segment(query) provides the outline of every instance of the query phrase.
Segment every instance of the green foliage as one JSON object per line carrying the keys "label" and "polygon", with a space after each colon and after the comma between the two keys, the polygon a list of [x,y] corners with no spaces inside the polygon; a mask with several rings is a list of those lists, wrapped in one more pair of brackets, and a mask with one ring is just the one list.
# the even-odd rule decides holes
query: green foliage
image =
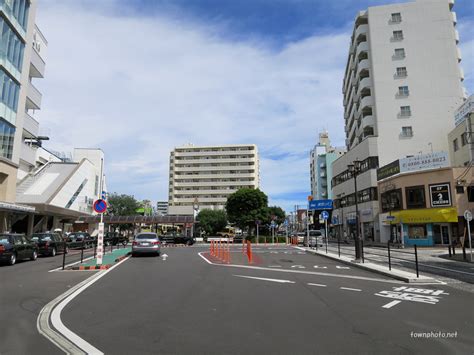
{"label": "green foliage", "polygon": [[106,214],[117,216],[127,216],[136,215],[137,213],[136,211],[141,207],[139,202],[131,195],[113,193],[109,195],[107,202],[109,206]]}
{"label": "green foliage", "polygon": [[242,188],[237,191],[228,197],[226,204],[226,210],[229,221],[236,224],[240,229],[250,228],[254,228],[256,220],[265,221],[268,213],[267,209],[268,201],[266,194],[258,189]]}
{"label": "green foliage", "polygon": [[226,227],[227,223],[227,216],[225,211],[221,210],[216,210],[204,209],[199,212],[197,217],[199,224],[200,228],[205,231],[207,235],[214,236],[219,231]]}
{"label": "green foliage", "polygon": [[285,211],[281,208],[277,206],[267,207],[267,214],[268,214],[266,222],[270,224],[272,220],[272,216],[276,217],[275,218],[274,222],[278,225],[280,225],[284,223],[286,216]]}
{"label": "green foliage", "polygon": [[[140,203],[131,195],[113,193],[107,198],[108,208],[106,214],[112,216],[130,216],[139,214],[135,211],[140,208]],[[129,229],[134,225],[130,224],[119,224],[118,226],[120,230],[125,230]]]}

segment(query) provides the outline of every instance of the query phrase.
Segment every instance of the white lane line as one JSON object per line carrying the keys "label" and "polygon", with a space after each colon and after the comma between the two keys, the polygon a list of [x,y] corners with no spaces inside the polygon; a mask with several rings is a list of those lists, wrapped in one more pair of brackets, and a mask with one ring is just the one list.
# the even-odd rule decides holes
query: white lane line
{"label": "white lane line", "polygon": [[274,268],[280,268],[283,266],[279,265],[270,265],[267,267]]}
{"label": "white lane line", "polygon": [[[69,354],[104,354],[101,351],[68,329],[61,321],[61,312],[67,304],[87,288],[118,266],[130,258],[130,255],[107,270],[103,270],[70,289],[49,303],[41,310],[37,320],[37,328],[40,334],[44,336],[63,351]],[[49,321],[51,321],[51,324],[55,329],[50,326]]]}
{"label": "white lane line", "polygon": [[327,285],[319,284],[311,283],[307,283],[307,285],[314,286],[323,287],[327,287]]}
{"label": "white lane line", "polygon": [[294,281],[278,279],[265,278],[255,277],[240,275],[234,275],[232,276],[238,277],[252,279],[267,281],[275,282],[280,283],[290,283],[294,284],[295,283]]}
{"label": "white lane line", "polygon": [[[75,265],[79,263],[81,263],[80,259],[79,261],[68,264],[65,265],[65,269],[66,268],[70,266]],[[52,272],[57,271],[63,268],[62,267],[61,265],[60,267],[50,270],[47,272]],[[90,257],[83,259],[83,261],[87,261],[94,258],[95,257],[91,256]]]}
{"label": "white lane line", "polygon": [[361,289],[349,288],[344,287],[340,287],[340,289],[354,291],[360,292],[362,291]]}
{"label": "white lane line", "polygon": [[399,300],[395,300],[381,307],[384,308],[388,309],[390,308],[402,302]]}
{"label": "white lane line", "polygon": [[370,281],[405,285],[405,282],[397,280],[373,278],[369,277],[339,274],[301,270],[287,269],[280,269],[264,267],[246,265],[226,264],[222,264],[214,263],[206,258],[203,254],[208,252],[199,252],[198,255],[206,262],[211,265],[216,266],[226,267],[239,268],[259,270],[264,270],[276,272],[296,273],[312,275],[325,276],[339,278],[357,279],[360,280]]}

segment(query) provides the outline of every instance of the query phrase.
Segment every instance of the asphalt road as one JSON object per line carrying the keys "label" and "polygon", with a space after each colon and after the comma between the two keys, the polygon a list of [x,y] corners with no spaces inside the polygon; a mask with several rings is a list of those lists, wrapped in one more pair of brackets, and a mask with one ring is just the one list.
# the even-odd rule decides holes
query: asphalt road
{"label": "asphalt road", "polygon": [[[166,248],[167,259],[152,257],[130,258],[72,300],[63,311],[62,320],[67,327],[89,343],[107,354],[311,354],[319,353],[386,354],[471,354],[474,348],[474,330],[471,294],[445,285],[428,285],[412,286],[361,270],[318,256],[304,254],[290,247],[254,247],[254,264],[249,266],[238,248],[233,249],[231,266],[222,265],[203,248]],[[455,338],[417,338],[417,332],[427,332],[433,336],[439,332],[455,333]],[[413,299],[399,302],[394,297],[401,294]],[[422,297],[433,304],[418,302]],[[42,350],[35,353],[50,353]]]}
{"label": "asphalt road", "polygon": [[[62,254],[55,257],[40,257],[35,261],[21,261],[12,266],[0,265],[0,354],[34,354],[38,353],[51,354],[62,354],[62,352],[38,333],[36,323],[39,312],[48,302],[64,292],[69,288],[90,276],[91,272],[48,272],[62,265]],[[79,250],[71,250],[65,262],[70,263],[80,260]],[[92,251],[87,249],[85,256],[91,255]]]}

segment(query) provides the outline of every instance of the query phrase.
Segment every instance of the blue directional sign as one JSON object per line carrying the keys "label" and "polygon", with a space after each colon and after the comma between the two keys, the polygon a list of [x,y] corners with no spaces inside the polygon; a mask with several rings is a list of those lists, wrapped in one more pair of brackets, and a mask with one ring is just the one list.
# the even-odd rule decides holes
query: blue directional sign
{"label": "blue directional sign", "polygon": [[317,200],[309,201],[309,210],[332,210],[333,208],[333,200],[329,199],[325,199],[327,200]]}
{"label": "blue directional sign", "polygon": [[283,226],[288,226],[289,223],[288,220],[285,220],[283,224],[285,225]]}
{"label": "blue directional sign", "polygon": [[322,210],[321,215],[324,220],[327,220],[329,217],[329,213],[327,211],[323,211]]}

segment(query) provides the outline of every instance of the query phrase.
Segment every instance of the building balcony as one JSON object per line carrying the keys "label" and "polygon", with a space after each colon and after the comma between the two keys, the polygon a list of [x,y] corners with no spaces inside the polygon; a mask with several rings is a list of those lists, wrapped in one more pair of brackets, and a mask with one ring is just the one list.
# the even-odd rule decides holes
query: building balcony
{"label": "building balcony", "polygon": [[209,191],[212,186],[251,186],[255,185],[255,181],[221,181],[199,182],[180,182],[176,181],[174,184],[175,187],[187,187],[191,188],[196,187],[209,187]]}
{"label": "building balcony", "polygon": [[456,47],[457,56],[458,60],[458,63],[462,61],[462,57],[460,48],[458,47]]}
{"label": "building balcony", "polygon": [[363,129],[369,126],[374,126],[375,124],[375,116],[371,115],[370,115],[363,117],[361,121],[361,125]]}
{"label": "building balcony", "polygon": [[37,110],[41,108],[42,95],[36,87],[30,82],[28,84],[27,97],[26,104],[26,108],[29,109]]}
{"label": "building balcony", "polygon": [[33,49],[32,52],[30,65],[30,69],[29,73],[31,77],[39,78],[43,78],[44,77],[45,69],[45,63],[43,59],[40,56],[36,49]]}
{"label": "building balcony", "polygon": [[359,25],[356,29],[354,33],[354,37],[356,40],[358,36],[362,34],[368,34],[369,30],[369,25],[367,24],[363,24],[365,25]]}
{"label": "building balcony", "polygon": [[[241,173],[235,174],[227,173],[215,174],[205,173],[201,172],[200,174],[196,175],[195,174],[191,175],[178,175],[180,174],[175,175],[174,179],[175,183],[181,181],[179,180],[196,179],[222,179],[227,178],[225,179],[240,178],[254,178],[256,177],[256,173]],[[254,183],[255,185],[255,180]]]}
{"label": "building balcony", "polygon": [[456,25],[457,23],[457,17],[456,13],[452,11],[451,13],[452,17],[453,24]]}
{"label": "building balcony", "polygon": [[369,96],[371,95],[363,97],[360,101],[359,111],[361,112],[364,107],[369,107],[374,106],[374,100],[373,96]]}
{"label": "building balcony", "polygon": [[220,164],[239,163],[251,163],[255,162],[255,158],[251,157],[247,158],[220,158],[212,159],[214,158],[206,159],[183,159],[177,160],[174,162],[176,167],[176,164]]}
{"label": "building balcony", "polygon": [[22,146],[20,155],[20,159],[29,164],[30,165],[35,166],[36,162],[36,151],[37,149],[30,146],[30,145],[23,143]]}
{"label": "building balcony", "polygon": [[231,149],[224,146],[225,150],[214,151],[192,150],[191,152],[175,151],[175,158],[181,157],[212,156],[234,156],[238,155],[238,156],[242,155],[255,156],[255,149],[248,150],[246,147],[236,148],[240,150],[229,150]]}
{"label": "building balcony", "polygon": [[179,195],[213,195],[217,194],[222,195],[229,195],[237,191],[237,188],[229,189],[224,189],[220,190],[214,189],[208,188],[210,189],[202,190],[195,190],[197,189],[189,190],[182,190],[176,189],[174,190],[175,196],[179,198]]}
{"label": "building balcony", "polygon": [[[211,202],[218,204],[222,204],[226,202],[228,198],[224,198],[220,197],[219,198],[213,197],[201,197],[203,196],[199,197],[199,203],[204,202]],[[194,202],[195,197],[189,198],[183,198],[175,197],[172,199],[172,203],[183,203],[192,205]]]}
{"label": "building balcony", "polygon": [[26,112],[25,111],[24,116],[23,128],[27,133],[28,131],[28,137],[30,138],[34,138],[38,136],[39,130],[39,123],[31,116]]}
{"label": "building balcony", "polygon": [[455,40],[457,45],[459,42],[459,31],[458,33],[457,29],[455,29]]}
{"label": "building balcony", "polygon": [[361,52],[368,52],[369,48],[368,42],[367,41],[363,41],[365,42],[361,42],[357,47],[356,52],[356,57],[358,57]]}

